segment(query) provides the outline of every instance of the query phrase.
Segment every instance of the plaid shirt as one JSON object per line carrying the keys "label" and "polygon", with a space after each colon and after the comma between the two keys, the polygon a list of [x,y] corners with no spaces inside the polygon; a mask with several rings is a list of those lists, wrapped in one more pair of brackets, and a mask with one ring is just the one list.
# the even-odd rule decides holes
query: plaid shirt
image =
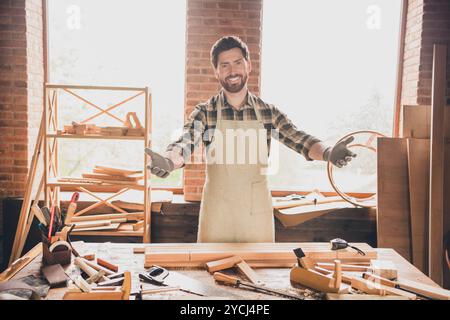
{"label": "plaid shirt", "polygon": [[[319,139],[300,130],[275,106],[264,102],[259,98],[248,92],[247,100],[244,106],[237,110],[227,103],[225,96],[224,98],[225,104],[222,109],[222,120],[257,120],[254,108],[259,109],[264,126],[267,131],[267,139],[268,151],[270,154],[270,146],[272,134],[272,130],[277,130],[278,135],[273,136],[288,147],[301,154],[309,161],[313,160],[308,154],[313,144],[321,141]],[[176,141],[168,146],[166,151],[172,151],[174,147],[178,147],[182,149],[185,160],[187,160],[194,149],[202,139],[207,148],[212,141],[212,135],[207,133],[213,132],[216,126],[217,118],[217,114],[216,103],[223,93],[222,90],[218,95],[214,96],[207,102],[198,104],[190,115],[184,126],[182,136]],[[253,99],[249,98],[251,94]],[[252,104],[254,100],[256,105]]]}

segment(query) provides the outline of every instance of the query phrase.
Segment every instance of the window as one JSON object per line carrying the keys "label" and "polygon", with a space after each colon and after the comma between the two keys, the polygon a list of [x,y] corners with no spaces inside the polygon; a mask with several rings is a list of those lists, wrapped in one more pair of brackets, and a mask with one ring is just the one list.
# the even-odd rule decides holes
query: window
{"label": "window", "polygon": [[[186,1],[177,1],[176,6],[170,1],[148,1],[132,0],[128,1],[88,0],[48,0],[49,68],[49,83],[117,86],[150,87],[152,94],[153,148],[158,151],[164,151],[166,146],[176,137],[172,133],[183,126],[184,93]],[[142,166],[143,152],[142,143],[133,141],[81,140],[61,139],[59,154],[63,153],[65,159],[59,163],[61,174],[65,176],[79,176],[82,172],[86,172],[95,164],[105,163],[122,166]],[[154,178],[153,185],[173,187],[181,185],[182,170],[177,170],[167,179]],[[66,125],[76,119],[79,106],[68,109],[72,100],[65,99],[58,104],[66,109],[63,120]],[[92,97],[91,101],[100,105],[108,106],[127,97],[108,95]],[[113,111],[124,118],[124,109],[120,107]],[[129,155],[141,155],[137,159]]]}
{"label": "window", "polygon": [[[330,0],[310,1],[288,0],[282,1],[264,0],[262,45],[262,75],[261,96],[264,100],[277,106],[290,118],[297,127],[333,145],[338,139],[351,132],[359,130],[374,130],[389,136],[392,132],[396,79],[401,0],[354,0],[340,1]],[[279,170],[270,177],[271,189],[288,190],[311,190],[332,191],[326,172],[326,163],[319,161],[308,162],[301,156],[276,142],[274,148],[279,148]],[[352,192],[372,192],[376,190],[376,184],[356,186],[352,184],[353,179],[346,179],[350,182],[343,191]],[[349,167],[346,174],[351,175],[352,171]],[[371,159],[374,167],[375,157]]]}

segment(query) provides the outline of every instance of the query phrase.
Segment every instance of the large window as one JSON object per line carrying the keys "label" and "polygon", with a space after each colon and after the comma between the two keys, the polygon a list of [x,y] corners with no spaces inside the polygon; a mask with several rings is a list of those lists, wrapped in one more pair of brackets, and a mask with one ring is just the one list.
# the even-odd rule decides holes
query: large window
{"label": "large window", "polygon": [[[373,130],[391,136],[393,121],[395,86],[397,63],[401,0],[319,0],[315,1],[299,0],[264,0],[262,67],[262,82],[261,95],[263,99],[278,106],[301,129],[318,137],[328,143],[333,144],[344,135],[357,130]],[[280,189],[313,190],[330,191],[331,187],[328,181],[325,162],[307,162],[302,156],[283,146],[279,146],[279,167],[277,173],[270,177],[272,189]],[[357,188],[352,176],[357,173],[349,169],[345,187],[346,191],[371,192],[376,190],[376,183]]]}
{"label": "large window", "polygon": [[[152,93],[153,109],[152,115],[153,123],[152,147],[158,151],[163,151],[168,144],[177,137],[172,134],[183,125],[186,5],[185,1],[177,1],[175,6],[172,1],[150,0],[143,1],[139,0],[118,1],[102,0],[48,0],[49,62],[49,79],[51,83],[68,84],[149,87]],[[143,153],[142,142],[95,140],[77,140],[61,139],[59,153],[65,155],[60,162],[60,170],[63,176],[79,176],[82,172],[86,172],[95,164],[103,163],[121,166],[135,166],[142,165]],[[59,104],[64,110],[64,121],[69,123],[77,118],[78,106],[71,108],[71,101],[63,97]],[[168,186],[180,186],[182,171],[178,170],[167,179],[154,178],[153,185]],[[92,97],[92,102],[106,107],[126,97],[110,94]],[[123,107],[113,110],[123,117]]]}

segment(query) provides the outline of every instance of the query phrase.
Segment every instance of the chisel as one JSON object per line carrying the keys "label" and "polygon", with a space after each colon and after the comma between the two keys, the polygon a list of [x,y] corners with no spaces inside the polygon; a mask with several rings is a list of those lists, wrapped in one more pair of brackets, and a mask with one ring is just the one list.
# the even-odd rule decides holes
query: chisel
{"label": "chisel", "polygon": [[245,287],[260,291],[267,294],[273,295],[277,295],[292,299],[300,300],[304,300],[304,298],[300,296],[290,294],[279,290],[271,289],[261,286],[255,285],[251,283],[242,281],[235,277],[224,274],[219,272],[215,272],[213,276],[216,281],[223,282],[232,285],[236,286],[237,288],[241,287]]}

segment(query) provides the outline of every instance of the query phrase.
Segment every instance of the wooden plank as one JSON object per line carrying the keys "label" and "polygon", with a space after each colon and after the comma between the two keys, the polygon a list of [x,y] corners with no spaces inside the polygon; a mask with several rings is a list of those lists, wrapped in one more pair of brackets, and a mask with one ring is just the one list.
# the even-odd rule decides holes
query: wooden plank
{"label": "wooden plank", "polygon": [[87,231],[91,231],[110,230],[115,230],[119,228],[120,223],[111,223],[110,225],[98,226],[94,227],[90,227],[78,228],[72,232],[75,235],[80,234],[77,232]]}
{"label": "wooden plank", "polygon": [[237,263],[236,266],[240,272],[246,276],[251,283],[258,285],[263,285],[264,283],[262,280],[250,266],[244,261],[241,261]]}
{"label": "wooden plank", "polygon": [[243,260],[238,256],[231,256],[220,260],[212,261],[206,263],[206,268],[208,272],[212,274],[212,273],[233,267],[239,262]]}
{"label": "wooden plank", "polygon": [[27,221],[30,215],[31,198],[37,170],[43,143],[45,149],[45,145],[44,140],[46,119],[45,116],[46,115],[45,111],[42,117],[34,151],[33,155],[31,160],[30,169],[27,176],[26,187],[23,201],[19,217],[16,231],[9,261],[8,266],[12,265],[12,262],[16,260],[20,257],[23,246],[26,240],[27,235],[26,228]]}
{"label": "wooden plank", "polygon": [[412,246],[412,263],[424,273],[428,273],[428,237],[429,209],[429,185],[430,163],[430,140],[426,139],[408,139],[407,147],[408,151],[409,191],[410,189],[410,212],[411,224]]}
{"label": "wooden plank", "polygon": [[368,294],[345,294],[327,293],[326,295],[326,299],[329,300],[411,300],[406,297],[389,295],[389,296],[370,295]]}
{"label": "wooden plank", "polygon": [[377,239],[378,247],[392,248],[398,252],[409,261],[411,261],[411,241],[410,216],[408,170],[407,153],[407,140],[400,138],[378,138],[377,143],[377,170],[378,174],[377,185]]}
{"label": "wooden plank", "polygon": [[121,175],[129,176],[134,174],[138,174],[144,172],[141,170],[133,170],[122,168],[105,166],[97,165],[96,164],[95,169],[102,171],[104,172],[102,173],[113,175]]}
{"label": "wooden plank", "polygon": [[135,182],[143,179],[143,176],[128,176],[114,175],[95,173],[83,173],[82,176],[84,178],[93,179],[106,180],[110,180]]}
{"label": "wooden plank", "polygon": [[407,105],[403,105],[403,120],[402,137],[406,138],[429,139],[431,131],[431,106],[416,105],[418,106]]}
{"label": "wooden plank", "polygon": [[431,149],[430,160],[430,178],[429,231],[429,274],[432,280],[443,286],[443,241],[444,194],[443,190],[444,184],[444,133],[445,127],[444,116],[446,101],[446,63],[447,47],[444,45],[434,45],[433,62],[432,96],[431,111],[431,116],[432,120],[431,127],[431,140],[430,145]]}
{"label": "wooden plank", "polygon": [[24,268],[31,262],[39,255],[42,253],[42,245],[43,244],[39,243],[35,246],[28,252],[22,257],[13,262],[9,267],[0,274],[0,283],[6,281],[10,280],[14,275]]}

